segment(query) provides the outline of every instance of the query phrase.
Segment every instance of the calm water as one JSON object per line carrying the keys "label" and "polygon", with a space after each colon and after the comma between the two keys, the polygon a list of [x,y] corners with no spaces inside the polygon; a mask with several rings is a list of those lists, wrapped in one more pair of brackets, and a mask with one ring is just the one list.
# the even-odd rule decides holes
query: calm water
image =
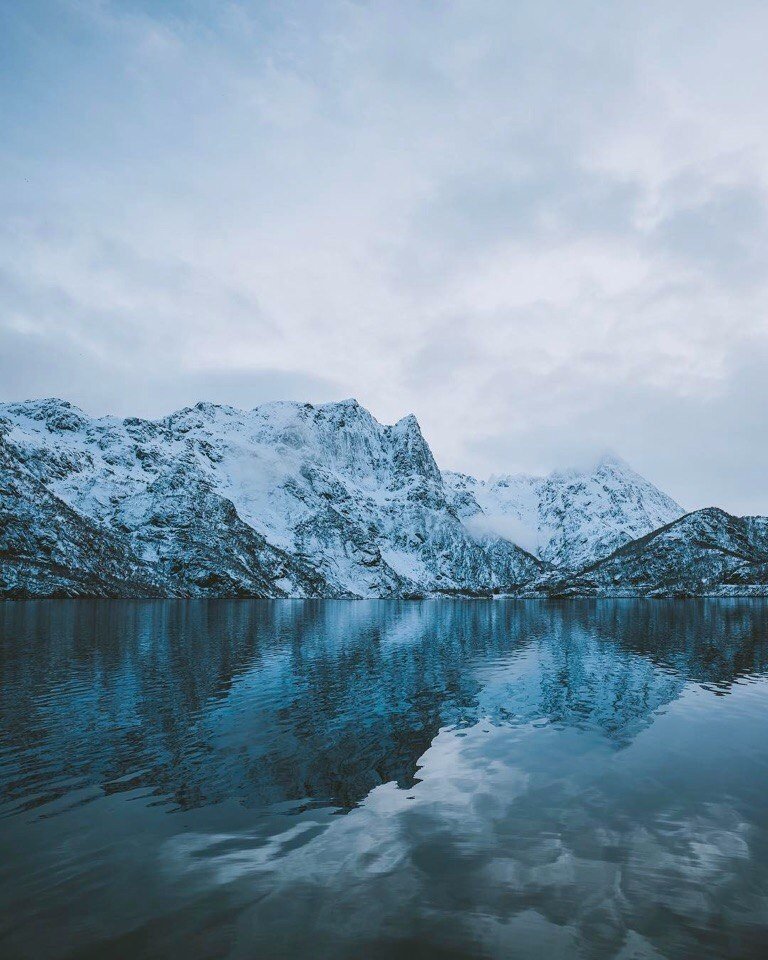
{"label": "calm water", "polygon": [[10,958],[378,958],[382,957],[617,958],[765,958],[768,954],[768,603],[746,602],[446,602],[56,602],[0,605],[0,957]]}

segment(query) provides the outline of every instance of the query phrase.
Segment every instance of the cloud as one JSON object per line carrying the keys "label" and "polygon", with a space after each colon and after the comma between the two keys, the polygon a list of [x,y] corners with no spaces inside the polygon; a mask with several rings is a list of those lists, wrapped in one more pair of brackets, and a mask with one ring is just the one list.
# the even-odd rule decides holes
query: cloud
{"label": "cloud", "polygon": [[318,375],[295,370],[226,367],[218,369],[176,368],[170,372],[164,367],[165,357],[150,358],[138,368],[132,363],[121,363],[118,355],[112,358],[88,352],[64,341],[53,345],[46,337],[26,332],[4,330],[0,329],[0,400],[22,399],[45,396],[55,396],[67,399],[96,416],[112,413],[125,416],[161,417],[170,412],[214,396],[218,402],[246,409],[278,397],[313,402],[324,402],[337,398],[341,390],[339,385]]}
{"label": "cloud", "polygon": [[[768,344],[768,282],[762,269],[768,250],[768,137],[762,116],[768,72],[760,41],[768,24],[766,5],[748,1],[727,12],[710,0],[607,10],[591,2],[381,4],[296,0],[283,4],[96,0],[31,0],[0,11],[0,100],[4,133],[0,156],[0,327],[4,340],[2,396],[61,393],[119,411],[156,411],[201,388],[215,401],[254,393],[265,399],[305,392],[308,399],[355,396],[384,421],[415,411],[442,465],[481,473],[546,469],[612,446],[686,504],[715,501],[734,510],[768,509],[761,479],[758,364]],[[745,364],[752,388],[737,382]]]}
{"label": "cloud", "polygon": [[540,545],[538,529],[528,524],[521,518],[508,514],[481,513],[469,518],[464,521],[464,525],[474,537],[482,538],[489,536],[496,536],[511,541],[531,553],[536,554]]}

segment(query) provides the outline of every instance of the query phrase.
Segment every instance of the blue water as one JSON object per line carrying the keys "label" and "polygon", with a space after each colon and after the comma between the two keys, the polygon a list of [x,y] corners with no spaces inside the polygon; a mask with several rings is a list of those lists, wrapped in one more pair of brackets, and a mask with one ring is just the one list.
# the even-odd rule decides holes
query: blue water
{"label": "blue water", "polygon": [[611,602],[77,602],[0,603],[0,957],[10,958],[502,958],[639,960],[768,957],[768,604],[759,601]]}

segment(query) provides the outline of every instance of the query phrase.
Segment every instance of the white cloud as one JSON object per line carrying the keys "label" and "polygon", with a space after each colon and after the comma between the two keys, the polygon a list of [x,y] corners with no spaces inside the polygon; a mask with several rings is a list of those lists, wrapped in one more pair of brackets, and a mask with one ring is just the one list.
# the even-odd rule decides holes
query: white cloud
{"label": "white cloud", "polygon": [[[191,383],[210,383],[214,399],[225,399],[228,369],[241,396],[244,369],[275,385],[337,385],[338,396],[355,395],[385,421],[415,411],[442,464],[474,471],[542,470],[594,449],[615,448],[686,503],[718,501],[733,509],[768,509],[754,465],[760,458],[744,385],[734,380],[746,355],[766,356],[768,135],[761,117],[768,71],[760,44],[768,19],[765,4],[678,3],[606,10],[585,2],[446,4],[316,2],[122,3],[115,0],[34,0],[2,10],[6,52],[0,74],[3,115],[0,268],[7,369],[41,357],[32,390],[147,412],[190,399]],[[732,420],[710,419],[718,398],[726,398]],[[0,386],[3,396],[18,396],[19,379],[10,375]],[[57,373],[56,356],[68,356],[67,378]]]}
{"label": "white cloud", "polygon": [[465,520],[465,525],[474,537],[498,536],[506,539],[514,543],[531,553],[535,554],[540,546],[538,528],[513,515],[500,513],[481,513]]}

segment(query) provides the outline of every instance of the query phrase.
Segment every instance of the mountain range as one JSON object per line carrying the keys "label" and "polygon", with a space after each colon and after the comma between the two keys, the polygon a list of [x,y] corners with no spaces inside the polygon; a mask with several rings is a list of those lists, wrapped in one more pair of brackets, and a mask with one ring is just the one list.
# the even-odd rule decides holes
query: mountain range
{"label": "mountain range", "polygon": [[157,420],[112,417],[92,418],[65,400],[47,399],[0,405],[0,596],[7,598],[53,597],[416,597],[434,595],[604,596],[768,594],[768,518],[737,518],[715,508],[689,513],[617,457],[605,457],[591,470],[560,471],[545,477],[496,475],[487,481],[439,468],[414,416],[384,426],[354,400],[325,404],[274,402],[247,411],[204,402]]}

